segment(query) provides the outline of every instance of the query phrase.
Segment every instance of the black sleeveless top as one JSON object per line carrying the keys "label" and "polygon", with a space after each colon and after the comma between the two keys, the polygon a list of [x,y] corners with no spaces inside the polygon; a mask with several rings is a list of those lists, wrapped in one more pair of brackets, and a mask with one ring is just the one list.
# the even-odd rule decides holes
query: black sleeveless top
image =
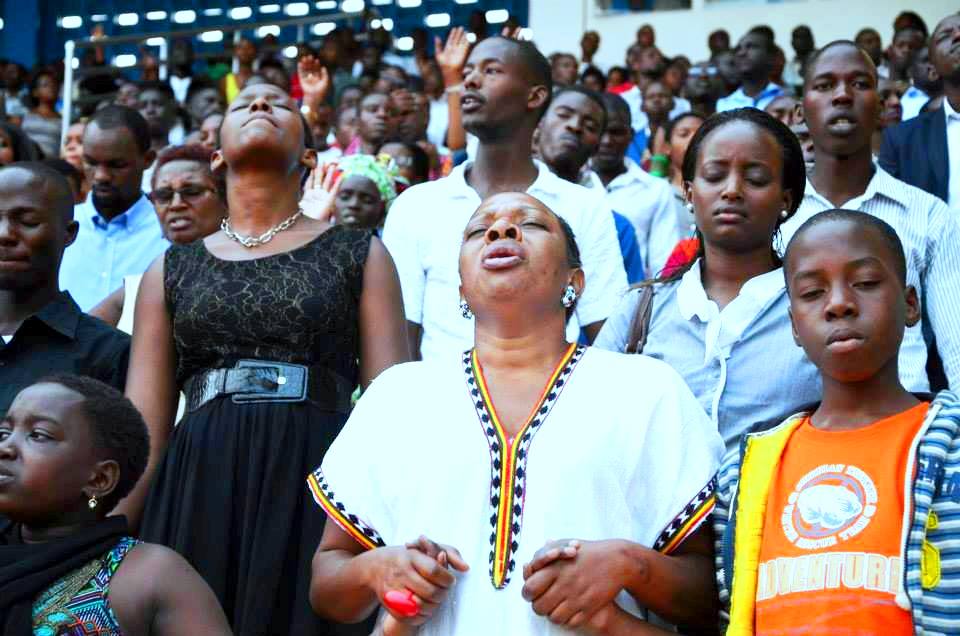
{"label": "black sleeveless top", "polygon": [[234,366],[238,359],[257,359],[325,367],[356,383],[358,376],[359,337],[358,316],[364,269],[372,233],[337,224],[306,244],[291,251],[247,261],[228,261],[212,256],[201,239],[189,245],[172,245],[165,255],[164,280],[166,304],[172,320],[174,341],[177,355],[176,379],[179,386],[199,371]]}

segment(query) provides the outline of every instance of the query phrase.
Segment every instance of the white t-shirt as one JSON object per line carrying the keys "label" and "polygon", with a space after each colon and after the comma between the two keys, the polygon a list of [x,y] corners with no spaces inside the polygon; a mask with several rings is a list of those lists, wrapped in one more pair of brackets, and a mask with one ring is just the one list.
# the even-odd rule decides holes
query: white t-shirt
{"label": "white t-shirt", "polygon": [[439,147],[446,147],[446,135],[449,122],[449,109],[446,95],[444,94],[439,99],[430,99],[429,110],[429,121],[427,131],[427,138],[430,142]]}
{"label": "white t-shirt", "polygon": [[[473,320],[463,318],[459,306],[459,255],[464,227],[481,203],[479,195],[465,180],[465,169],[470,164],[460,164],[445,178],[414,186],[400,195],[392,205],[384,226],[383,239],[395,262],[401,283],[406,319],[423,326],[421,353],[423,359],[454,354],[472,346],[474,339]],[[581,326],[604,320],[616,307],[627,283],[613,217],[602,192],[593,192],[581,186],[563,180],[538,161],[539,175],[527,191],[568,222],[576,237],[586,278],[586,286],[568,326],[568,340],[576,341]]]}
{"label": "white t-shirt", "polygon": [[606,200],[614,211],[626,217],[631,223],[636,233],[643,263],[648,276],[653,277],[662,269],[677,243],[682,237],[677,227],[675,198],[672,187],[666,179],[653,176],[646,172],[629,157],[625,157],[626,172],[617,176],[604,187],[598,175],[591,170],[586,173],[582,184],[589,188],[596,188],[606,192]]}
{"label": "white t-shirt", "polygon": [[[697,528],[713,506],[713,478],[724,447],[716,430],[678,374],[666,364],[644,356],[634,356],[574,346],[560,364],[533,417],[511,445],[490,404],[482,374],[470,353],[395,366],[381,374],[366,392],[308,484],[318,504],[364,547],[399,545],[423,535],[458,549],[470,567],[420,632],[420,636],[556,635],[573,633],[537,615],[522,597],[522,568],[546,542],[560,538],[591,540],[624,538],[669,554]],[[629,595],[622,592],[617,603],[637,615],[643,614]]]}

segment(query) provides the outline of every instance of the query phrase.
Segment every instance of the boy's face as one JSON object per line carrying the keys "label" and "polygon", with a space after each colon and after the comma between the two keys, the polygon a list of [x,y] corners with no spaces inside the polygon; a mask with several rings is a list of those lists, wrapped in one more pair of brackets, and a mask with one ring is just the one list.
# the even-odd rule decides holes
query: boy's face
{"label": "boy's face", "polygon": [[850,383],[868,380],[896,361],[905,326],[913,326],[919,321],[919,306],[915,289],[902,284],[892,249],[876,229],[846,221],[837,220],[821,223],[804,232],[791,246],[785,268],[790,299],[790,311],[795,339],[825,377],[841,383]]}
{"label": "boy's face", "polygon": [[39,524],[69,512],[86,508],[86,497],[83,492],[97,463],[89,426],[82,412],[83,396],[58,384],[47,383],[30,386],[19,393],[0,423],[0,512],[19,522]]}

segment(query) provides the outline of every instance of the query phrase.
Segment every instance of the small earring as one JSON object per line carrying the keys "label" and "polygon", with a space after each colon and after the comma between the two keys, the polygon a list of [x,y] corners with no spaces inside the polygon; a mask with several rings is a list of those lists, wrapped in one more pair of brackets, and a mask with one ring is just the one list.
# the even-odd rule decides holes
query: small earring
{"label": "small earring", "polygon": [[565,308],[569,308],[573,305],[577,298],[577,294],[575,289],[572,285],[568,285],[565,289],[561,300],[562,304]]}
{"label": "small earring", "polygon": [[786,220],[789,216],[789,211],[785,209],[783,209],[780,214],[781,219]]}
{"label": "small earring", "polygon": [[88,507],[91,511],[92,510],[96,509],[98,502],[96,496],[91,496],[89,500],[88,501]]}
{"label": "small earring", "polygon": [[460,310],[462,315],[464,319],[473,319],[474,315],[466,301],[463,299],[461,299],[459,305]]}
{"label": "small earring", "polygon": [[691,213],[694,213],[694,206],[692,202],[688,201],[685,205],[686,209]]}

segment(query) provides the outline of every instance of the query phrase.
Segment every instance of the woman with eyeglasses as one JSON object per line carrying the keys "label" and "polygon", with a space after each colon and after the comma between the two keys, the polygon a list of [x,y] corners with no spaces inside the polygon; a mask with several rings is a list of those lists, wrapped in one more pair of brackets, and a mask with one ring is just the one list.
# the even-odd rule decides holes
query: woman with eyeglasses
{"label": "woman with eyeglasses", "polygon": [[[188,244],[207,236],[218,230],[223,219],[226,215],[226,207],[221,192],[221,188],[210,169],[210,150],[200,144],[167,147],[158,156],[152,179],[152,193],[148,195],[155,207],[164,236],[174,244]],[[90,314],[128,333],[133,333],[133,311],[142,275],[126,276],[123,285],[90,311]]]}

